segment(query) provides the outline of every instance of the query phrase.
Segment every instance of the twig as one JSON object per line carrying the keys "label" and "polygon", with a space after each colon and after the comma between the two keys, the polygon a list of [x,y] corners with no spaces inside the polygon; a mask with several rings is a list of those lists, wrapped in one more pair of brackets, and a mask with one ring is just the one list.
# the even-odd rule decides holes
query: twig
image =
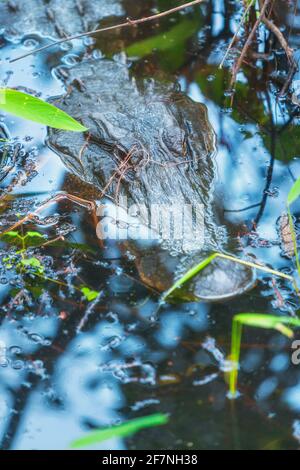
{"label": "twig", "polygon": [[237,30],[232,38],[228,47],[221,62],[219,66],[219,69],[222,69],[225,61],[228,55],[228,54],[232,48],[233,45],[242,26],[249,11],[254,3],[255,0],[251,0],[251,1],[245,10],[243,15],[238,26]]}
{"label": "twig", "polygon": [[289,61],[290,61],[291,65],[293,65],[294,60],[293,55],[293,50],[289,47],[287,42],[284,36],[279,29],[272,21],[265,17],[264,18],[263,16],[262,21],[267,27],[277,38],[281,46],[284,50],[286,54]]}
{"label": "twig", "polygon": [[255,23],[244,45],[241,53],[235,65],[233,70],[232,75],[230,86],[232,89],[236,81],[237,74],[241,67],[243,63],[245,57],[247,53],[252,41],[259,26],[265,16],[265,11],[266,13],[267,8],[271,2],[271,0],[265,0],[264,4],[261,10],[260,14]]}
{"label": "twig", "polygon": [[31,212],[14,224],[0,233],[2,235],[10,231],[14,230],[28,221],[34,219],[37,215],[51,204],[53,204],[62,200],[68,200],[78,205],[88,208],[92,211],[93,215],[96,214],[96,208],[95,203],[89,200],[86,200],[77,196],[66,193],[61,193],[56,195],[50,199],[39,206],[35,211]]}
{"label": "twig", "polygon": [[205,0],[194,0],[192,1],[165,11],[151,16],[133,20],[129,19],[125,22],[115,25],[94,30],[87,32],[81,33],[61,39],[45,46],[36,49],[18,57],[10,60],[10,63],[20,60],[29,56],[45,50],[56,45],[61,44],[65,42],[100,33],[122,28],[135,26],[144,23],[159,19],[165,16],[170,15],[179,11],[186,8],[191,7],[203,2]]}

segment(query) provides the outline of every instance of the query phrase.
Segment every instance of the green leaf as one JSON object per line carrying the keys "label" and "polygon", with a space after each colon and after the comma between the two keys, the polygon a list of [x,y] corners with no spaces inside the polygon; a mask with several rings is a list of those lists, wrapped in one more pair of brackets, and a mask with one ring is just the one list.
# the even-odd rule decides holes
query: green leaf
{"label": "green leaf", "polygon": [[287,200],[288,205],[291,205],[300,195],[300,179],[299,177],[293,185],[289,192]]}
{"label": "green leaf", "polygon": [[100,292],[92,290],[87,287],[83,287],[82,286],[81,291],[85,298],[89,301],[95,300],[98,296],[100,293]]}
{"label": "green leaf", "polygon": [[173,292],[179,288],[191,279],[202,270],[209,264],[220,254],[216,253],[215,253],[208,257],[197,265],[193,267],[189,270],[177,281],[172,285],[170,289],[165,292],[162,297],[162,301],[166,300],[166,298],[170,296]]}
{"label": "green leaf", "polygon": [[34,231],[28,231],[25,236],[31,238],[40,238],[44,239],[46,238],[45,235],[42,234],[38,232]]}
{"label": "green leaf", "polygon": [[44,268],[39,259],[35,258],[36,257],[32,257],[30,258],[23,259],[19,262],[24,266],[26,267],[30,267],[34,268],[34,270],[40,274],[41,274],[44,272]]}
{"label": "green leaf", "polygon": [[91,432],[85,436],[76,440],[71,443],[71,448],[79,448],[90,445],[97,444],[104,441],[112,438],[121,437],[126,437],[135,433],[142,429],[166,424],[169,419],[167,415],[159,413],[135,419],[119,425],[107,428],[96,430]]}
{"label": "green leaf", "polygon": [[294,326],[300,326],[300,319],[292,317],[282,316],[283,317],[272,315],[266,314],[246,313],[235,315],[234,320],[240,322],[245,325],[262,328],[272,329],[273,328],[277,329],[276,326],[280,323],[288,324]]}
{"label": "green leaf", "polygon": [[83,132],[87,130],[84,126],[63,111],[56,107],[35,97],[13,89],[0,89],[0,109],[19,117],[46,125],[50,127],[71,131],[79,132]]}
{"label": "green leaf", "polygon": [[16,231],[8,231],[10,232],[5,232],[5,233],[0,236],[2,237],[9,237],[14,238],[19,236],[19,233]]}

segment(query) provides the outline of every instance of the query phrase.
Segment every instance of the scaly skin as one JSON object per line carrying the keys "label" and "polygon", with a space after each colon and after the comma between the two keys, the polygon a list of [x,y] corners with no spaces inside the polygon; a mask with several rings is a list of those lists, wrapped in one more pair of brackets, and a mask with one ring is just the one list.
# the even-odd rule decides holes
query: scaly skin
{"label": "scaly skin", "polygon": [[[66,68],[61,73],[69,89],[66,96],[52,100],[55,104],[80,121],[89,129],[89,133],[81,134],[49,129],[48,145],[59,154],[69,170],[85,182],[90,184],[117,202],[122,197],[127,196],[128,204],[143,205],[147,212],[140,211],[144,223],[153,204],[169,206],[187,204],[195,206],[201,204],[204,211],[204,245],[200,247],[199,240],[202,230],[201,221],[196,222],[194,238],[176,243],[172,240],[164,242],[163,246],[145,249],[137,243],[130,243],[131,250],[135,253],[140,274],[146,283],[160,290],[166,290],[173,282],[175,273],[184,271],[201,260],[214,250],[226,250],[226,229],[218,225],[213,206],[213,196],[215,165],[216,137],[208,119],[206,107],[192,100],[172,85],[151,80],[139,81],[132,77],[126,65],[106,60],[84,62],[70,69]],[[240,294],[252,286],[254,281],[253,274],[248,268],[228,261],[215,260],[213,264],[205,269],[193,286],[193,293],[199,298],[210,300],[220,300]],[[185,253],[187,240],[190,249]],[[190,234],[188,227],[184,227],[186,233]],[[177,253],[172,255],[175,246]]]}

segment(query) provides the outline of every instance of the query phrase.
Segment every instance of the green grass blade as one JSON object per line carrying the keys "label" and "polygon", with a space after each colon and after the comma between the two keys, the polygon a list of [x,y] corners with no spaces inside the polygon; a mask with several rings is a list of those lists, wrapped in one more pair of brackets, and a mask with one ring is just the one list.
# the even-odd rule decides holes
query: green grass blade
{"label": "green grass blade", "polygon": [[85,436],[76,440],[71,443],[71,448],[79,448],[99,443],[112,438],[121,437],[126,437],[135,433],[142,429],[157,426],[163,425],[167,423],[169,419],[166,414],[157,413],[147,416],[131,420],[120,425],[115,426],[107,428],[96,430],[91,432]]}
{"label": "green grass blade", "polygon": [[252,313],[243,313],[241,314],[235,315],[234,319],[239,322],[240,322],[244,325],[261,328],[271,329],[275,327],[278,323],[286,324],[297,327],[300,327],[300,318],[291,317],[285,316],[278,316],[266,314]]}
{"label": "green grass blade", "polygon": [[58,108],[38,98],[13,89],[0,89],[0,109],[19,117],[51,127],[69,131],[79,132],[83,132],[87,130],[85,127],[66,113]]}
{"label": "green grass blade", "polygon": [[216,258],[219,254],[215,253],[210,256],[197,265],[193,267],[189,270],[177,281],[164,293],[161,300],[163,301],[168,297],[176,290],[190,280],[209,264],[210,264],[212,260]]}
{"label": "green grass blade", "polygon": [[300,178],[298,178],[290,190],[287,199],[287,204],[290,205],[300,196]]}
{"label": "green grass blade", "polygon": [[232,368],[229,375],[229,388],[231,396],[233,397],[236,395],[237,389],[238,372],[240,352],[242,333],[242,323],[236,320],[235,316],[232,323],[232,328],[231,351],[231,355],[230,359],[232,363]]}
{"label": "green grass blade", "polygon": [[299,275],[300,275],[300,266],[299,255],[297,245],[297,240],[294,225],[293,220],[290,209],[289,204],[287,207],[288,219],[291,233],[293,245],[294,252],[296,263],[297,270]]}
{"label": "green grass blade", "polygon": [[242,260],[233,256],[232,256],[217,252],[218,253],[214,253],[189,270],[178,280],[163,294],[161,298],[161,302],[163,302],[177,289],[181,287],[201,271],[217,257],[238,263],[276,276],[281,277],[288,280],[294,284],[294,278],[291,276],[286,274],[258,264],[248,261]]}
{"label": "green grass blade", "polygon": [[274,329],[290,338],[293,336],[293,331],[285,325],[296,327],[300,327],[300,319],[292,317],[282,317],[273,315],[254,313],[242,313],[234,316],[232,323],[231,354],[232,367],[229,376],[229,390],[232,397],[236,397],[237,393],[238,370],[238,366],[240,355],[242,332],[242,326],[248,326],[267,329]]}

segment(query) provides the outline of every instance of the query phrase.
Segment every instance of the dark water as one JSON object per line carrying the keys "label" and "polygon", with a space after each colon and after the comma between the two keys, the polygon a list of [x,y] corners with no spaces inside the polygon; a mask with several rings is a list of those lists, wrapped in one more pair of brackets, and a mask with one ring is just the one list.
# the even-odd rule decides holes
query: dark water
{"label": "dark water", "polygon": [[[2,258],[15,252],[15,247],[4,242],[1,247],[0,288],[1,303],[0,432],[2,449],[66,449],[71,441],[91,429],[120,423],[127,420],[157,412],[170,414],[169,424],[163,427],[144,430],[129,439],[114,439],[95,447],[101,449],[225,449],[267,449],[298,448],[300,440],[300,366],[291,365],[291,341],[276,332],[246,328],[243,337],[239,382],[240,398],[233,400],[228,399],[224,362],[230,350],[232,315],[243,312],[297,315],[298,301],[290,285],[280,279],[260,274],[257,287],[245,295],[229,302],[217,304],[191,303],[163,306],[156,318],[158,297],[141,284],[134,266],[117,243],[98,244],[91,218],[86,210],[64,201],[40,214],[44,223],[29,224],[30,230],[38,230],[51,240],[63,235],[65,239],[39,249],[31,248],[32,255],[39,256],[45,267],[47,277],[54,278],[65,285],[30,278],[8,268]],[[258,52],[269,52],[268,60],[259,60],[256,67],[246,67],[240,74],[232,107],[228,88],[232,55],[221,70],[219,65],[240,18],[236,2],[217,1],[136,29],[113,32],[94,40],[77,41],[72,48],[65,45],[11,64],[7,60],[46,42],[35,34],[18,41],[0,38],[0,77],[10,86],[32,90],[44,99],[65,92],[54,71],[60,64],[77,62],[86,51],[125,60],[126,50],[136,74],[178,79],[182,88],[195,100],[206,104],[218,141],[216,193],[219,197],[221,218],[232,224],[232,236],[241,235],[241,254],[250,254],[274,268],[290,273],[294,271],[293,262],[282,255],[278,237],[277,218],[284,212],[287,193],[300,171],[299,159],[300,151],[297,107],[278,96],[285,77],[284,55],[275,51],[263,29]],[[15,160],[10,154],[2,165],[13,166],[2,182],[0,225],[4,228],[44,200],[66,188],[66,171],[58,157],[45,146],[46,128],[9,116],[3,116],[1,123],[12,139],[20,143],[22,149]],[[142,9],[134,0],[125,0],[123,4],[125,18],[151,14],[156,6],[161,10],[177,5],[175,1],[144,1]],[[75,288],[83,285],[102,292],[96,301],[88,303]],[[297,19],[290,37],[294,48],[299,44]],[[284,27],[289,28],[290,17],[282,19]]]}

